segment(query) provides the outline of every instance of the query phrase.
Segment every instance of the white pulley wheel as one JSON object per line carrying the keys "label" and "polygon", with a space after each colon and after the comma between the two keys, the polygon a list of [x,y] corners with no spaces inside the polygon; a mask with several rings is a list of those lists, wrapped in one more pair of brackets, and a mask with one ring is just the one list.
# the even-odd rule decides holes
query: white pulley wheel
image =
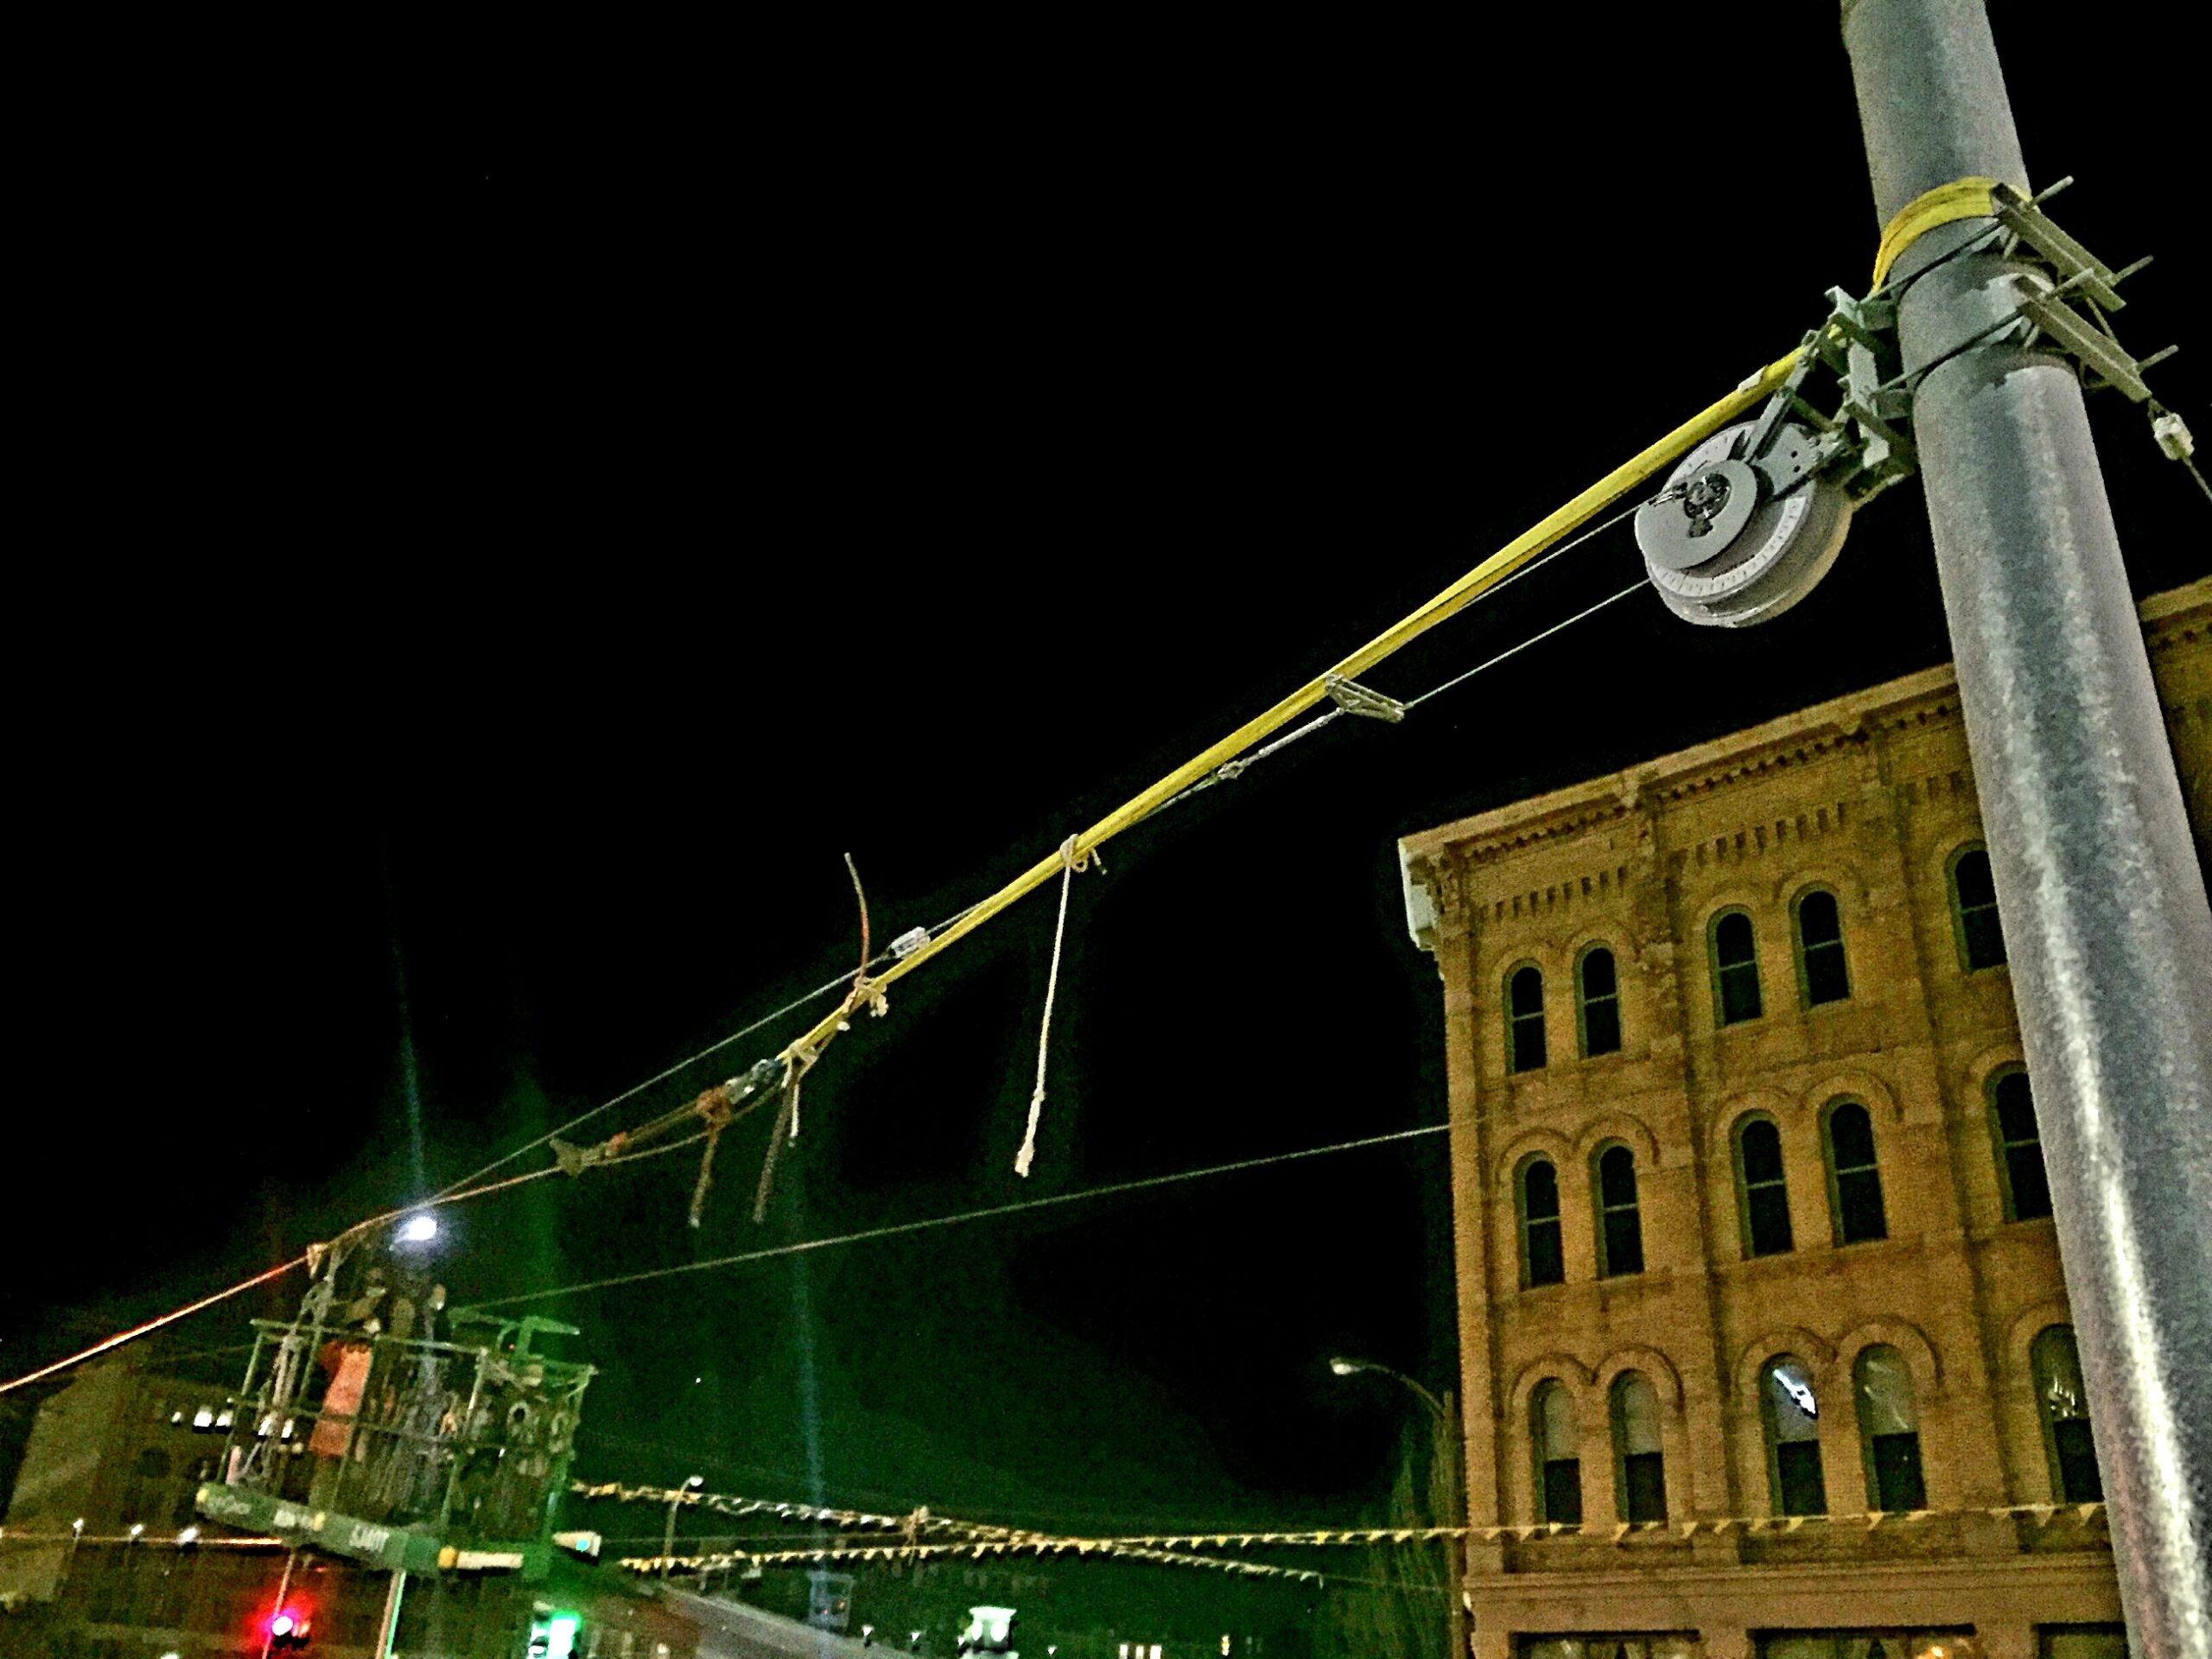
{"label": "white pulley wheel", "polygon": [[[1771,620],[1803,598],[1834,564],[1847,529],[1853,503],[1840,486],[1816,475],[1802,479],[1777,498],[1760,467],[1733,457],[1734,447],[1751,422],[1717,433],[1684,458],[1671,473],[1661,497],[1637,511],[1634,529],[1650,581],[1674,613],[1698,625],[1737,627]],[[1786,423],[1774,438],[1770,454],[1787,472],[1794,454],[1810,451],[1814,439],[1804,428]]]}

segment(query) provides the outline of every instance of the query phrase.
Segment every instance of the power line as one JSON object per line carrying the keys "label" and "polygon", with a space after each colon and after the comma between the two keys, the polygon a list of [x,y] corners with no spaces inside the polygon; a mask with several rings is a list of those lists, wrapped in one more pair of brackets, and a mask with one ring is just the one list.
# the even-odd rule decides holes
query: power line
{"label": "power line", "polygon": [[[0,1383],[0,1395],[24,1387],[104,1354],[286,1274],[301,1267],[312,1267],[325,1247],[318,1247],[213,1294],[110,1337],[70,1356]],[[453,1205],[525,1185],[560,1173],[557,1166],[551,1166],[435,1198],[423,1204],[386,1211],[354,1224],[336,1236],[338,1241],[348,1238],[386,1223],[432,1208]],[[688,1140],[607,1160],[615,1164],[635,1162],[690,1143]]]}
{"label": "power line", "polygon": [[[629,1101],[708,1058],[849,984],[859,975],[895,959],[895,953],[888,950],[863,963],[861,967],[824,982],[763,1017],[677,1061],[652,1076],[530,1141],[513,1149],[434,1195],[434,1199],[441,1199]],[[933,935],[956,924],[973,908],[971,905],[928,931]]]}
{"label": "power line", "polygon": [[[338,1236],[340,1240],[404,1216],[485,1196],[561,1173],[557,1165],[483,1185],[473,1185],[492,1173],[817,1001],[866,978],[870,970],[886,963],[893,964],[882,984],[919,962],[944,936],[994,899],[969,906],[925,933],[925,944],[903,954],[893,948],[870,957],[855,970],[838,976],[747,1026],[687,1056],[646,1079],[499,1157],[420,1202],[383,1211],[353,1225]],[[914,1230],[1133,1190],[1146,1185],[1229,1172],[1276,1160],[1263,1160],[1073,1194],[1064,1194],[838,1238],[804,1243],[659,1271],[694,1271]],[[49,1376],[281,1276],[301,1266],[312,1266],[316,1252],[311,1250],[216,1294],[111,1337],[68,1357],[0,1384],[1,1395]],[[1449,615],[1473,607],[1517,580],[1633,515],[1634,508],[1614,514],[1551,546],[1508,569],[1502,575],[1451,607]],[[1638,582],[1422,695],[1406,707],[1414,707],[1622,599],[1643,584]],[[598,1159],[609,1165],[630,1162],[693,1144],[705,1136],[693,1136],[670,1145]],[[1250,760],[1262,758],[1335,717],[1332,713],[1257,751]],[[1218,777],[1218,773],[1161,802],[1132,823],[1174,804]],[[1419,620],[1423,628],[1446,619],[1429,613],[1445,602],[1441,595],[1401,627]],[[658,1132],[680,1121],[692,1109],[685,1108],[640,1127]],[[556,1291],[480,1304],[487,1306],[569,1292]],[[1354,1142],[1343,1147],[1283,1155],[1292,1159],[1371,1143]],[[1002,905],[1010,888],[993,897]],[[574,1290],[601,1287],[595,1285],[569,1287]],[[605,1284],[631,1282],[619,1279]]]}
{"label": "power line", "polygon": [[1023,1212],[1045,1209],[1391,1143],[1446,1132],[1449,1125],[1435,1124],[1318,1147],[1307,1148],[1164,1175],[1137,1179],[1072,1192],[1041,1196],[949,1215],[898,1224],[549,1289],[493,1299],[470,1305],[473,1311],[632,1285],[677,1275],[708,1271]]}
{"label": "power line", "polygon": [[0,1395],[26,1386],[143,1337],[306,1265],[308,1257],[304,1254],[207,1297],[112,1336],[74,1355],[0,1384]]}

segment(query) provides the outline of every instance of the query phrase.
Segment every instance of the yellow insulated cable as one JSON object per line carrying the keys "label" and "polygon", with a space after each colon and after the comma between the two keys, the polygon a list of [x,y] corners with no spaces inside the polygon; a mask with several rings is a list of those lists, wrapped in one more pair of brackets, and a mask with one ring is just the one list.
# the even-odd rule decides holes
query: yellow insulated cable
{"label": "yellow insulated cable", "polygon": [[[1719,400],[1576,495],[1390,628],[1117,808],[1074,838],[1071,851],[1077,859],[1145,818],[1170,799],[1325,699],[1328,676],[1355,678],[1459,612],[1768,397],[1789,375],[1802,353],[1795,352],[1767,366]],[[1056,849],[983,900],[921,949],[894,963],[870,983],[881,986],[899,980],[1061,873],[1063,855]],[[783,1051],[779,1058],[806,1063],[835,1034],[850,1010],[842,1006]]]}

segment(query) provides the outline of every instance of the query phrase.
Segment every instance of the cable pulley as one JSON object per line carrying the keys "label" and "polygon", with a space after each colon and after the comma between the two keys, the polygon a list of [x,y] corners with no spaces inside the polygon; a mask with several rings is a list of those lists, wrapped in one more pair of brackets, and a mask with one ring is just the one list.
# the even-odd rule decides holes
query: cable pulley
{"label": "cable pulley", "polygon": [[[1855,507],[1916,469],[1910,426],[1914,382],[1950,358],[2001,340],[2049,350],[2071,359],[2088,390],[2109,386],[2149,408],[2160,449],[2196,473],[2187,426],[2152,397],[2143,371],[2171,354],[2171,347],[2139,361],[2122,348],[2107,317],[2123,305],[2117,286],[2149,261],[2113,270],[2054,224],[2039,207],[2070,179],[2031,199],[1995,181],[1969,178],[1937,188],[1902,213],[1879,251],[1873,292],[1859,300],[1831,289],[1829,318],[1809,334],[1758,417],[1713,435],[1677,463],[1662,492],[1637,512],[1636,534],[1650,582],[1673,613],[1697,625],[1736,627],[1769,620],[1802,600],[1834,563]],[[1897,332],[1897,294],[1947,260],[1994,242],[2018,265],[1989,322],[1938,351],[1911,376],[1902,372]],[[1928,229],[1966,219],[1987,219],[1988,229],[1893,280],[1900,256]],[[1831,413],[1808,401],[1806,382],[1820,368],[1832,372],[1839,392]]]}

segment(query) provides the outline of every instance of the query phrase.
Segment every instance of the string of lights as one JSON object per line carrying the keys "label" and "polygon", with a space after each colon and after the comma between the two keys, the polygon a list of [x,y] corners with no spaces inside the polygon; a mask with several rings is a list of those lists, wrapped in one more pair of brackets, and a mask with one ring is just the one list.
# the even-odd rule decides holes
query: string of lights
{"label": "string of lights", "polygon": [[[902,1542],[854,1545],[825,1543],[793,1554],[812,1556],[825,1551],[858,1551],[849,1559],[891,1559],[923,1551],[1061,1554],[1119,1548],[1165,1550],[1395,1546],[1465,1540],[1491,1542],[1571,1538],[1618,1543],[1630,1538],[1682,1540],[1732,1533],[1798,1533],[1809,1527],[1869,1531],[1884,1526],[1912,1527],[1966,1516],[2031,1520],[2040,1529],[2059,1522],[2098,1523],[2107,1512],[2103,1502],[2039,1503],[1893,1511],[1690,1517],[1644,1521],[1294,1529],[1217,1529],[1085,1535],[960,1520],[923,1507],[899,1515],[654,1486],[576,1482],[570,1490],[580,1498],[696,1508],[736,1518],[759,1515],[808,1521],[846,1529],[899,1533]],[[963,1539],[924,1541],[926,1534],[948,1532],[969,1535]]]}

